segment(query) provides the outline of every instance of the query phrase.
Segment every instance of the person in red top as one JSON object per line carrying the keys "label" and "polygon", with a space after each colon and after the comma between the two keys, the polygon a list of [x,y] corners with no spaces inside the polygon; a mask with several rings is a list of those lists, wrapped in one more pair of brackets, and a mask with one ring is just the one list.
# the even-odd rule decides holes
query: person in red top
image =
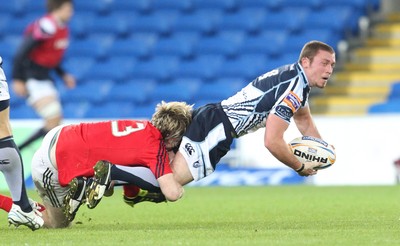
{"label": "person in red top", "polygon": [[[179,146],[183,134],[190,123],[192,107],[183,102],[163,102],[158,105],[151,121],[139,120],[113,120],[109,121],[58,126],[50,131],[45,137],[40,148],[35,153],[32,160],[32,176],[34,183],[46,209],[43,211],[44,227],[53,228],[67,227],[73,219],[84,197],[85,188],[90,184],[90,178],[94,176],[96,170],[92,167],[103,164],[112,169],[114,174],[111,178],[115,181],[116,185],[122,185],[140,175],[131,174],[120,171],[127,166],[139,166],[138,172],[150,172],[157,180],[136,179],[148,190],[162,192],[168,201],[174,201],[180,198],[184,192],[182,186],[174,180],[170,164],[169,151]],[[67,195],[71,194],[70,189],[75,193],[77,187],[70,184],[75,184],[79,177],[82,186],[79,190],[84,192],[78,193],[80,197],[65,201]],[[119,165],[112,165],[107,163],[114,163]]]}
{"label": "person in red top", "polygon": [[21,150],[36,140],[42,137],[51,129],[59,125],[62,119],[62,108],[54,81],[49,74],[54,69],[63,80],[68,88],[74,88],[76,83],[75,78],[61,67],[62,60],[69,43],[69,29],[67,25],[73,14],[73,5],[72,0],[47,0],[48,14],[40,18],[29,24],[25,31],[23,40],[15,56],[12,73],[13,83],[13,89],[18,96],[27,97],[28,104],[32,106],[37,113],[45,122],[44,126],[23,142],[18,148]]}

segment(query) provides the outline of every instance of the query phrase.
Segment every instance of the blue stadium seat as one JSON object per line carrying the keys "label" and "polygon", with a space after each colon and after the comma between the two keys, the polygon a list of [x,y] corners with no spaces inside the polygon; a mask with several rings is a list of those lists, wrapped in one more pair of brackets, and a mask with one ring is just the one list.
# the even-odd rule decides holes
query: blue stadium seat
{"label": "blue stadium seat", "polygon": [[28,24],[39,18],[41,16],[39,16],[35,13],[33,14],[29,13],[12,19],[12,22],[10,22],[10,25],[6,26],[5,29],[2,30],[2,32],[4,32],[8,35],[18,35],[22,36]]}
{"label": "blue stadium seat", "polygon": [[218,75],[217,73],[220,67],[224,60],[224,57],[219,55],[202,55],[204,56],[199,56],[194,59],[189,61],[181,62],[175,74],[176,78],[197,78],[201,79],[205,81],[214,79]]}
{"label": "blue stadium seat", "polygon": [[78,102],[87,101],[93,103],[99,103],[105,100],[108,96],[111,88],[114,82],[110,80],[103,80],[95,79],[93,80],[89,80],[84,83],[78,84],[75,89],[70,90],[66,90],[63,94],[60,95],[63,102]]}
{"label": "blue stadium seat", "polygon": [[87,57],[73,56],[71,55],[65,59],[63,64],[65,68],[69,73],[73,74],[76,79],[78,82],[85,79],[85,77],[88,73],[88,72],[91,67],[95,63],[94,59]]}
{"label": "blue stadium seat", "polygon": [[300,8],[307,8],[311,10],[318,10],[323,7],[324,3],[328,1],[318,0],[280,0],[279,2],[280,6],[279,7],[284,9],[285,8],[289,7]]}
{"label": "blue stadium seat", "polygon": [[11,14],[15,16],[20,16],[25,14],[25,0],[14,0],[12,1],[2,1],[2,3],[0,5],[0,13],[7,13]]}
{"label": "blue stadium seat", "polygon": [[155,33],[161,35],[169,35],[172,31],[173,24],[176,19],[178,15],[178,11],[168,10],[162,11],[160,10],[147,15],[138,15],[130,24],[130,31],[135,32],[150,32]]}
{"label": "blue stadium seat", "polygon": [[125,15],[123,15],[117,12],[118,13],[111,14],[106,16],[102,16],[102,18],[98,18],[94,19],[88,27],[91,33],[101,33],[106,34],[108,33],[114,35],[114,37],[123,37],[129,35],[131,31],[130,28],[130,23],[134,22],[135,20],[135,15],[131,13],[130,14],[129,16]]}
{"label": "blue stadium seat", "polygon": [[130,37],[126,38],[116,39],[111,45],[109,50],[108,51],[111,56],[129,56],[136,57],[140,59],[148,58],[151,54],[152,47],[154,44],[154,39],[139,38],[133,37]]}
{"label": "blue stadium seat", "polygon": [[133,78],[144,79],[154,79],[158,81],[169,80],[173,75],[178,66],[179,60],[175,57],[162,56],[164,57],[156,57],[147,61],[143,61],[136,64],[133,68],[131,74]]}
{"label": "blue stadium seat", "polygon": [[214,83],[209,83],[203,84],[194,96],[198,101],[201,100],[210,102],[214,102],[221,101],[235,94],[242,89],[243,85],[247,83],[245,81],[243,78],[232,77],[234,78],[224,78],[216,80]]}
{"label": "blue stadium seat", "polygon": [[133,0],[135,1],[129,0],[116,0],[108,7],[110,7],[110,11],[115,12],[123,11],[127,11],[139,13],[147,13],[152,11],[150,10],[153,10],[152,4],[152,0]]}
{"label": "blue stadium seat", "polygon": [[201,80],[197,79],[180,79],[167,83],[159,83],[153,91],[152,90],[151,98],[156,101],[161,101],[163,100],[167,102],[172,101],[188,101],[192,99],[194,95],[200,88],[201,84]]}
{"label": "blue stadium seat", "polygon": [[238,9],[246,8],[249,7],[253,8],[257,8],[261,10],[271,9],[273,10],[281,6],[281,3],[279,3],[283,0],[276,0],[272,1],[264,0],[237,0],[237,5]]}
{"label": "blue stadium seat", "polygon": [[239,48],[241,44],[240,40],[233,40],[226,37],[220,36],[216,36],[212,37],[205,37],[199,40],[194,49],[197,55],[217,55],[232,56],[236,56],[238,53]]}
{"label": "blue stadium seat", "polygon": [[189,11],[191,11],[193,7],[193,5],[192,1],[186,0],[185,1],[179,0],[158,0],[160,1],[155,1],[152,3],[152,7],[157,10],[162,10],[166,9],[171,10],[178,10],[182,12]]}
{"label": "blue stadium seat", "polygon": [[326,43],[330,45],[336,49],[337,43],[341,38],[338,34],[333,31],[329,29],[323,28],[317,28],[311,29],[311,28],[303,31],[297,34],[293,34],[288,36],[286,40],[286,42],[284,46],[287,53],[289,53],[293,52],[299,54],[304,44],[312,40],[318,40]]}
{"label": "blue stadium seat", "polygon": [[[0,42],[0,55],[3,59],[3,61],[8,60],[12,61],[20,44],[21,44],[22,39],[22,35],[16,35],[14,36],[8,36],[3,38]],[[6,66],[5,69],[7,69]]]}
{"label": "blue stadium seat", "polygon": [[325,8],[329,8],[333,6],[335,7],[350,6],[357,9],[364,10],[365,10],[368,5],[369,0],[354,0],[350,1],[346,0],[336,0],[334,1],[324,1],[323,5],[324,5]]}
{"label": "blue stadium seat", "polygon": [[115,83],[111,88],[109,92],[110,97],[114,100],[121,101],[129,101],[134,103],[138,105],[146,103],[151,96],[152,91],[156,88],[157,83],[155,80],[143,79],[141,80],[137,79],[129,80],[123,83]]}
{"label": "blue stadium seat", "polygon": [[309,13],[309,8],[293,8],[287,7],[279,11],[268,11],[265,15],[262,26],[264,30],[275,30],[286,31],[290,33],[294,33],[298,32],[304,28],[303,24],[306,17]]}
{"label": "blue stadium seat", "polygon": [[368,113],[400,113],[400,99],[394,99],[383,103],[380,103],[372,105],[368,110]]}
{"label": "blue stadium seat", "polygon": [[198,11],[188,14],[183,14],[179,15],[174,23],[173,28],[174,32],[187,32],[189,31],[193,32],[197,32],[201,34],[208,34],[212,33],[216,31],[218,21],[221,19],[222,13],[219,11]]}
{"label": "blue stadium seat", "polygon": [[40,118],[32,108],[26,104],[21,104],[20,106],[14,107],[10,109],[10,119],[23,119],[27,118],[34,119],[40,119]]}
{"label": "blue stadium seat", "polygon": [[110,13],[111,5],[113,4],[113,0],[97,0],[95,1],[74,1],[74,8],[78,11],[93,13],[94,13],[98,15],[103,15],[109,13]]}
{"label": "blue stadium seat", "polygon": [[194,7],[197,9],[219,9],[225,11],[232,11],[237,7],[236,2],[235,0],[217,0],[219,1],[213,0],[193,0]]}
{"label": "blue stadium seat", "polygon": [[391,85],[391,89],[387,99],[389,100],[387,101],[391,100],[400,99],[400,81],[396,82]]}
{"label": "blue stadium seat", "polygon": [[261,27],[262,22],[265,17],[265,12],[267,11],[257,8],[245,8],[236,12],[223,15],[222,19],[218,24],[220,30],[242,30],[249,33],[254,33],[259,31]]}
{"label": "blue stadium seat", "polygon": [[245,55],[241,56],[236,59],[229,60],[224,63],[219,70],[218,75],[222,77],[234,77],[245,78],[246,80],[250,80],[255,78],[260,75],[261,72],[265,70],[265,66],[267,65],[267,60],[265,55],[260,54],[258,55]]}
{"label": "blue stadium seat", "polygon": [[27,12],[32,13],[36,13],[39,15],[43,15],[47,12],[46,1],[28,0],[24,3],[24,10]]}
{"label": "blue stadium seat", "polygon": [[80,102],[74,101],[64,101],[63,106],[63,112],[64,118],[69,119],[81,119],[86,118],[86,116],[87,112],[91,105],[89,101],[78,101]]}
{"label": "blue stadium seat", "polygon": [[320,11],[311,12],[304,21],[304,25],[308,28],[313,28],[330,29],[336,32],[340,33],[344,33],[345,28],[351,24],[350,22],[352,15],[360,16],[350,7],[342,6],[340,7],[332,7],[324,9]]}
{"label": "blue stadium seat", "polygon": [[104,61],[100,61],[92,65],[88,71],[86,77],[90,79],[109,80],[116,82],[128,79],[131,75],[131,72],[135,66],[136,62],[135,58],[131,57],[110,57],[109,59]]}
{"label": "blue stadium seat", "polygon": [[88,118],[107,119],[112,119],[131,118],[133,117],[134,107],[134,105],[130,102],[125,102],[103,101],[103,103],[97,104],[92,104],[90,108],[88,110],[86,114],[87,119]]}
{"label": "blue stadium seat", "polygon": [[250,35],[246,37],[242,44],[239,51],[243,54],[261,54],[273,56],[277,56],[286,51],[284,46],[286,42],[287,38],[287,33],[283,30],[272,30],[270,31],[264,31],[258,35]]}
{"label": "blue stadium seat", "polygon": [[153,48],[152,53],[154,56],[162,56],[166,55],[169,56],[173,56],[175,55],[184,58],[191,56],[192,54],[194,42],[191,40],[182,39],[181,37],[172,37],[164,39],[159,39],[157,43],[156,42]]}
{"label": "blue stadium seat", "polygon": [[72,39],[66,53],[67,56],[76,57],[86,57],[94,59],[101,59],[108,56],[109,55],[108,50],[111,44],[111,40],[93,38],[89,37],[88,38],[82,39]]}
{"label": "blue stadium seat", "polygon": [[69,25],[72,39],[73,38],[80,39],[87,37],[91,29],[89,28],[95,20],[97,16],[93,13],[84,12],[80,11],[76,11],[76,12],[73,17],[70,21]]}
{"label": "blue stadium seat", "polygon": [[151,118],[155,111],[156,105],[161,102],[159,101],[153,101],[144,105],[135,105],[134,109],[133,110],[132,117],[136,119],[147,119],[147,120],[151,119]]}

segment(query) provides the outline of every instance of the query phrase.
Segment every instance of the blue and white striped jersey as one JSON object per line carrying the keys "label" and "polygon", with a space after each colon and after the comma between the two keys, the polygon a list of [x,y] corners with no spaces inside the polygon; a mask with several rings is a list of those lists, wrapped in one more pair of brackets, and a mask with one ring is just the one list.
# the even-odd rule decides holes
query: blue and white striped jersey
{"label": "blue and white striped jersey", "polygon": [[221,102],[224,111],[228,117],[237,134],[238,137],[254,131],[266,125],[266,118],[271,112],[289,123],[294,114],[300,107],[304,107],[308,101],[310,89],[306,76],[300,64],[295,63],[277,68],[260,76],[251,82],[240,91],[231,97]]}

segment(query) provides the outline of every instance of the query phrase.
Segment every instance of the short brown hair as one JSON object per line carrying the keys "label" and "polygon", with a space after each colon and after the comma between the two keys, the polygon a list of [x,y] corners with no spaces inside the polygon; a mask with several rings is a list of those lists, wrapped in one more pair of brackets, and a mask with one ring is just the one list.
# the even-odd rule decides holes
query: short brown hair
{"label": "short brown hair", "polygon": [[51,12],[58,9],[65,3],[73,3],[73,0],[47,0],[47,5],[46,3],[47,11],[50,12]]}
{"label": "short brown hair", "polygon": [[312,62],[314,57],[315,57],[319,50],[323,50],[332,53],[330,54],[334,54],[335,52],[333,48],[329,45],[320,41],[313,40],[305,44],[302,49],[300,55],[299,59],[299,63],[301,62],[302,58],[307,58]]}

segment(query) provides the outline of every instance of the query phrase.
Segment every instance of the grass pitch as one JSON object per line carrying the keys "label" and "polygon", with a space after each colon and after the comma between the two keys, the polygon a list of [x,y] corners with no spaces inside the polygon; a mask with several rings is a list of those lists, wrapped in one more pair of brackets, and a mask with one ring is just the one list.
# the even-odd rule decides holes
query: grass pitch
{"label": "grass pitch", "polygon": [[[203,245],[353,245],[400,245],[400,186],[340,187],[317,187],[304,185],[300,186],[234,187],[208,187],[202,188],[186,187],[186,193],[183,199],[175,203],[154,204],[146,202],[132,208],[124,204],[121,197],[121,190],[117,190],[112,198],[105,198],[94,210],[82,206],[72,226],[65,229],[43,229],[33,232],[26,227],[8,228],[5,212],[0,211],[1,230],[0,245]],[[29,191],[30,196],[37,199],[36,193]]]}

